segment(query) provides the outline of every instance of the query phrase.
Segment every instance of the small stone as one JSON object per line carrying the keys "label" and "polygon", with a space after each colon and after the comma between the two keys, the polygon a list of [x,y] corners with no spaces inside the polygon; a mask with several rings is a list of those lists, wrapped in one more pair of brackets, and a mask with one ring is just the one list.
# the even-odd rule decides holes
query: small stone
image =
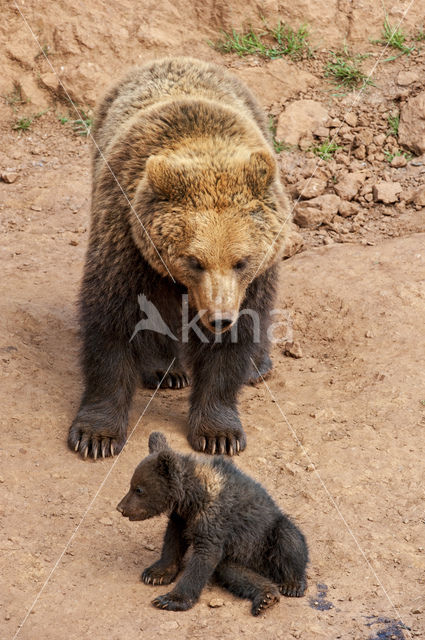
{"label": "small stone", "polygon": [[1,484],[4,483],[4,479],[1,475],[0,477],[0,482]]}
{"label": "small stone", "polygon": [[409,202],[413,202],[416,205],[423,207],[425,206],[425,185],[423,185],[416,189],[411,193],[410,192],[408,199],[405,201]]}
{"label": "small stone", "polygon": [[382,202],[385,204],[390,204],[395,202],[399,200],[399,195],[402,190],[400,183],[396,182],[381,182],[374,185],[372,190],[374,199],[375,201]]}
{"label": "small stone", "polygon": [[212,608],[218,608],[224,606],[224,600],[220,598],[214,598],[209,601],[208,606]]}
{"label": "small stone", "polygon": [[18,173],[16,172],[3,172],[1,175],[2,180],[6,183],[10,183],[8,184],[15,182],[18,177]]}
{"label": "small stone", "polygon": [[4,617],[5,620],[8,621],[12,618],[11,617],[9,613],[6,613]]}
{"label": "small stone", "polygon": [[326,187],[326,181],[319,178],[306,178],[306,179],[299,181],[296,186],[296,191],[298,195],[305,199],[309,199],[322,195]]}
{"label": "small stone", "polygon": [[411,609],[411,613],[415,615],[417,615],[423,613],[424,609],[424,607],[422,606],[415,606]]}
{"label": "small stone", "polygon": [[341,200],[338,208],[339,214],[343,217],[349,217],[355,215],[358,211],[358,207],[355,203],[342,200]]}
{"label": "small stone", "polygon": [[155,550],[155,546],[151,544],[147,543],[143,545],[146,550],[153,551]]}
{"label": "small stone", "polygon": [[315,468],[314,464],[311,463],[307,465],[306,469],[307,470],[305,471],[312,472],[316,469]]}
{"label": "small stone", "polygon": [[325,139],[329,137],[329,128],[324,126],[320,126],[320,127],[313,131],[313,135],[320,138],[325,138]]}
{"label": "small stone", "polygon": [[105,517],[103,517],[99,519],[99,523],[106,526],[111,526],[113,525],[113,521],[109,518]]}
{"label": "small stone", "polygon": [[312,207],[304,207],[301,209],[297,209],[294,215],[294,221],[302,228],[317,228],[325,222],[329,222],[328,216],[323,212],[319,209]]}
{"label": "small stone", "polygon": [[392,167],[398,168],[405,167],[407,164],[407,160],[405,156],[404,155],[400,155],[398,156],[394,156],[394,157],[390,163]]}
{"label": "small stone", "polygon": [[385,144],[386,140],[386,135],[382,133],[383,134],[379,134],[374,137],[373,140],[377,147],[381,147]]}
{"label": "small stone", "polygon": [[73,239],[71,239],[69,243],[72,246],[77,246],[79,244],[77,240]]}
{"label": "small stone", "polygon": [[31,205],[31,210],[39,212],[42,211],[42,207],[38,205]]}
{"label": "small stone", "polygon": [[292,357],[297,359],[302,358],[302,350],[300,345],[299,342],[295,341],[287,341],[284,346],[283,351],[283,355],[290,357]]}
{"label": "small stone", "polygon": [[179,626],[178,622],[174,620],[169,620],[164,622],[160,625],[160,629],[162,630],[171,631],[176,630],[180,627]]}
{"label": "small stone", "polygon": [[368,338],[372,338],[374,337],[372,331],[368,330],[365,333],[365,337]]}
{"label": "small stone", "polygon": [[366,156],[366,149],[365,145],[361,144],[357,149],[356,148],[353,154],[356,159],[360,160],[364,160]]}
{"label": "small stone", "polygon": [[335,191],[342,199],[347,200],[352,200],[357,194],[366,179],[366,175],[361,172],[355,172],[345,175],[334,187]]}
{"label": "small stone", "polygon": [[370,129],[365,128],[367,129],[363,129],[358,133],[356,134],[355,139],[355,144],[359,146],[363,145],[367,146],[371,144],[373,140],[373,131]]}
{"label": "small stone", "polygon": [[357,115],[353,112],[349,112],[344,116],[344,120],[348,125],[352,127],[356,127],[358,122]]}
{"label": "small stone", "polygon": [[397,84],[400,86],[408,86],[413,83],[417,81],[419,77],[417,73],[413,71],[400,71],[397,77]]}

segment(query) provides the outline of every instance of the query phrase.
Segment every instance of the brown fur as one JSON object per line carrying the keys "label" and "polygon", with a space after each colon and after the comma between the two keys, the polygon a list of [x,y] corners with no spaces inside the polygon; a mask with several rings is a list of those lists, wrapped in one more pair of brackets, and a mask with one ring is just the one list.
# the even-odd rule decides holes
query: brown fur
{"label": "brown fur", "polygon": [[[211,345],[200,345],[192,335],[184,357],[194,379],[189,438],[195,449],[232,453],[245,448],[245,438],[235,406],[237,389],[252,375],[250,357],[264,371],[270,368],[266,333],[275,285],[275,265],[284,240],[289,204],[278,177],[266,119],[248,89],[232,75],[214,65],[185,58],[161,60],[133,70],[107,94],[97,110],[94,129],[96,144],[93,163],[92,225],[81,299],[81,311],[84,336],[83,365],[87,386],[79,412],[70,430],[69,445],[85,456],[110,455],[124,444],[128,408],[134,387],[133,379],[138,371],[145,386],[156,386],[174,356],[175,364],[163,381],[164,386],[183,386],[188,383],[181,348],[160,336],[139,334],[131,345],[127,344],[138,320],[137,295],[142,293],[155,304],[166,322],[178,336],[181,294],[187,291],[192,315],[206,309],[201,318],[211,339],[238,321],[238,345],[229,345],[228,335],[212,356]],[[262,344],[254,346],[249,318],[238,319],[238,312],[245,307],[259,312],[262,320]],[[234,360],[224,381],[218,371],[229,359]],[[204,389],[210,396],[205,406]]]}

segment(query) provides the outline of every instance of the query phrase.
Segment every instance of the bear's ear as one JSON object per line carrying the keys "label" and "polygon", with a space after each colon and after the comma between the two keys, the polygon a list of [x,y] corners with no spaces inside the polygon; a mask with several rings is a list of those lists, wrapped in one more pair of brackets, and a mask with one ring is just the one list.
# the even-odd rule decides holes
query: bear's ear
{"label": "bear's ear", "polygon": [[146,172],[149,183],[154,192],[161,197],[176,200],[182,197],[186,190],[186,183],[184,177],[184,173],[178,165],[166,156],[161,154],[148,157],[146,165]]}
{"label": "bear's ear", "polygon": [[262,195],[270,184],[275,176],[276,172],[276,164],[272,155],[266,150],[262,149],[251,153],[250,158],[245,168],[246,181],[252,192],[256,196]]}
{"label": "bear's ear", "polygon": [[158,452],[169,448],[167,441],[164,435],[160,432],[152,432],[149,437],[148,445],[150,454]]}

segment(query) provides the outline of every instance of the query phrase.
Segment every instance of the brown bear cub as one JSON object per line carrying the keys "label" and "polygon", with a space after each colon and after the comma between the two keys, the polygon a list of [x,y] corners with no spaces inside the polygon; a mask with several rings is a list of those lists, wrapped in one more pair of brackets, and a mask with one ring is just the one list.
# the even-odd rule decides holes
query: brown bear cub
{"label": "brown bear cub", "polygon": [[114,456],[125,444],[129,408],[137,380],[147,387],[182,388],[192,382],[188,439],[194,450],[231,455],[245,449],[246,439],[237,411],[237,395],[242,385],[267,373],[271,367],[268,332],[275,293],[279,255],[285,240],[290,205],[280,183],[267,119],[249,90],[234,76],[217,66],[197,60],[179,57],[155,61],[146,66],[133,69],[106,94],[95,115],[91,230],[80,299],[80,317],[83,341],[82,360],[85,385],[80,407],[69,431],[68,445],[83,457]]}
{"label": "brown bear cub", "polygon": [[149,437],[149,455],[137,467],[131,480],[130,490],[117,506],[122,515],[132,520],[144,520],[165,512],[169,517],[160,559],[142,572],[141,578],[147,585],[170,584],[180,572],[187,549],[191,544],[193,551],[178,582],[170,592],[154,599],[153,604],[159,608],[171,610],[187,610],[197,602],[204,586],[211,579],[234,594],[252,601],[252,614],[256,616],[279,600],[279,595],[301,597],[306,589],[305,571],[308,560],[308,551],[304,536],[287,516],[283,514],[262,486],[236,468],[229,460],[222,457],[203,459],[177,453],[170,449],[162,433],[154,432]]}

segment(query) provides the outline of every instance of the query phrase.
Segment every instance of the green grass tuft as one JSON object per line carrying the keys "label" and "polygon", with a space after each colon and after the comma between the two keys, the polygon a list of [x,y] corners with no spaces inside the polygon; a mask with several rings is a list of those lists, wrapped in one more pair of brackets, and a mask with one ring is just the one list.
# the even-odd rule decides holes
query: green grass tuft
{"label": "green grass tuft", "polygon": [[33,119],[28,117],[23,117],[15,122],[15,123],[12,127],[12,129],[17,130],[27,131],[30,127],[32,123]]}
{"label": "green grass tuft", "polygon": [[223,53],[235,53],[241,57],[249,55],[256,55],[270,59],[276,59],[288,56],[294,59],[298,59],[304,56],[312,56],[312,51],[308,42],[308,30],[306,26],[301,26],[297,31],[288,25],[279,21],[275,28],[271,28],[266,25],[262,31],[255,30],[251,27],[246,33],[240,33],[233,29],[231,33],[223,32],[223,37],[215,43],[209,42],[208,44]]}
{"label": "green grass tuft", "polygon": [[394,115],[389,115],[388,118],[388,122],[390,133],[390,134],[396,136],[394,137],[398,137],[398,133],[400,120],[400,116],[401,115],[398,114]]}
{"label": "green grass tuft", "polygon": [[76,120],[72,120],[72,127],[75,132],[79,135],[84,136],[90,135],[91,129],[93,122],[93,118],[89,116],[85,111],[81,110],[81,118]]}
{"label": "green grass tuft", "polygon": [[331,159],[336,151],[340,150],[342,147],[339,146],[334,142],[327,139],[322,143],[309,149],[312,152],[323,160],[327,161]]}
{"label": "green grass tuft", "polygon": [[276,129],[275,118],[271,115],[269,115],[269,129],[272,135],[273,146],[276,154],[280,154],[283,150],[287,151],[291,150],[292,147],[283,141],[276,138]]}
{"label": "green grass tuft", "polygon": [[[389,22],[388,16],[385,16],[384,24],[382,34],[382,39],[375,41],[377,43],[387,45],[402,52],[398,55],[408,55],[412,53],[415,48],[414,46],[410,47],[405,44],[406,40],[406,36],[400,27],[401,26],[395,27]],[[388,61],[396,59],[393,57],[388,59]]]}
{"label": "green grass tuft", "polygon": [[361,86],[372,85],[372,80],[366,76],[360,68],[360,63],[367,55],[358,55],[356,56],[350,55],[345,48],[344,51],[339,53],[331,51],[332,59],[325,65],[325,77],[329,77],[337,85],[353,89]]}
{"label": "green grass tuft", "polygon": [[410,160],[414,157],[413,156],[412,154],[406,151],[400,149],[393,153],[389,152],[388,150],[384,150],[384,154],[388,163],[391,163],[394,158],[395,157],[404,156],[408,162]]}

